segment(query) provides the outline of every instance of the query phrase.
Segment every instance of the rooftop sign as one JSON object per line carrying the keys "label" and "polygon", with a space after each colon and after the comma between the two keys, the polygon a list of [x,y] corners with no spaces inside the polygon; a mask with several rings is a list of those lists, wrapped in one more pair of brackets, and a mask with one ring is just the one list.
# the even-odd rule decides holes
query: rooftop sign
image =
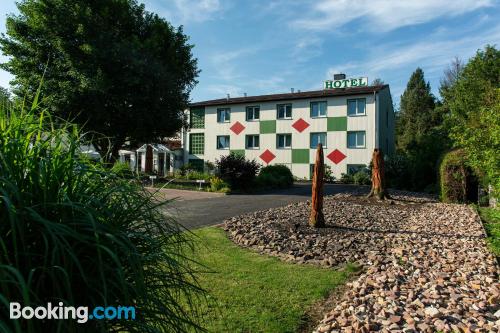
{"label": "rooftop sign", "polygon": [[368,78],[366,77],[361,77],[359,78],[354,78],[335,80],[329,80],[325,81],[324,85],[324,89],[335,89],[353,87],[363,87],[368,86]]}

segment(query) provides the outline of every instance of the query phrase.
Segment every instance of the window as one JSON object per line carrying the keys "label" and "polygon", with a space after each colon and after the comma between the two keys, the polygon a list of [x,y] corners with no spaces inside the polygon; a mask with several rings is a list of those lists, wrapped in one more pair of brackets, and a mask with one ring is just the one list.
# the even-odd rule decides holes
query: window
{"label": "window", "polygon": [[202,133],[191,133],[189,139],[190,137],[189,144],[190,150],[190,154],[204,154],[204,134]]}
{"label": "window", "polygon": [[365,131],[355,131],[351,132],[347,132],[347,147],[350,148],[365,148],[365,135],[366,137]]}
{"label": "window", "polygon": [[191,109],[190,112],[190,127],[193,128],[204,128],[205,122],[205,113],[204,108],[200,108],[198,109]]}
{"label": "window", "polygon": [[217,149],[229,149],[230,143],[230,137],[228,136],[217,136]]}
{"label": "window", "polygon": [[259,148],[259,135],[247,135],[246,138],[246,148],[249,149],[254,149]]}
{"label": "window", "polygon": [[282,149],[287,148],[291,148],[291,144],[292,138],[291,134],[278,134],[277,137],[277,148],[281,148]]}
{"label": "window", "polygon": [[350,174],[354,174],[365,169],[366,167],[366,165],[362,164],[348,164],[347,167],[347,173]]}
{"label": "window", "polygon": [[310,148],[316,149],[319,143],[321,143],[324,149],[325,148],[327,147],[326,142],[327,136],[325,132],[321,132],[323,133],[311,133],[310,136]]}
{"label": "window", "polygon": [[278,104],[277,107],[277,119],[291,119],[292,117],[292,104]]}
{"label": "window", "polygon": [[347,110],[348,116],[355,116],[366,115],[366,99],[362,98],[363,99],[351,99],[347,100]]}
{"label": "window", "polygon": [[260,116],[260,107],[258,106],[250,106],[246,108],[246,120],[248,121],[259,120]]}
{"label": "window", "polygon": [[311,102],[310,107],[311,117],[326,117],[327,105],[326,101],[322,101],[320,102]]}
{"label": "window", "polygon": [[229,122],[230,120],[230,108],[221,108],[217,109],[217,122]]}

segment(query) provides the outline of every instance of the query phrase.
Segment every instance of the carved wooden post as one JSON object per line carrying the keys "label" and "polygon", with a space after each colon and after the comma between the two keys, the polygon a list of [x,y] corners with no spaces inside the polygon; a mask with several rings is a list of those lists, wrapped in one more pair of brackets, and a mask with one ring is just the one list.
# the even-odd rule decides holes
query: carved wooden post
{"label": "carved wooden post", "polygon": [[318,144],[317,148],[316,159],[314,167],[313,178],[312,190],[311,213],[309,223],[312,226],[317,228],[325,226],[325,222],[324,217],[322,210],[323,206],[323,197],[324,191],[323,187],[324,183],[324,160],[323,153],[322,144]]}
{"label": "carved wooden post", "polygon": [[368,197],[371,197],[375,195],[382,200],[389,197],[389,196],[385,187],[385,172],[384,167],[383,152],[379,149],[375,148],[372,157],[372,174],[371,179],[372,183],[372,187]]}

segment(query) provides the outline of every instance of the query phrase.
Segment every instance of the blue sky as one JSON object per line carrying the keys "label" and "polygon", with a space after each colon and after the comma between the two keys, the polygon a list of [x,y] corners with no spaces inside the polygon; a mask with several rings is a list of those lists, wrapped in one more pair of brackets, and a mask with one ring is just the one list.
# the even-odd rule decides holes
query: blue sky
{"label": "blue sky", "polygon": [[[191,95],[192,101],[226,97],[226,93],[235,96],[288,92],[292,87],[303,91],[321,89],[324,80],[331,78],[333,73],[342,72],[350,76],[368,76],[369,80],[380,78],[390,85],[394,98],[397,103],[410,75],[418,66],[422,67],[436,95],[443,71],[455,56],[465,61],[486,44],[493,44],[500,48],[500,2],[492,0],[418,0],[414,1],[362,0],[143,0],[148,10],[158,13],[176,26],[183,25],[185,33],[190,36],[194,55],[198,59],[201,72],[198,83]],[[13,0],[2,0],[0,7],[1,24],[0,31],[5,32],[5,15],[17,11]],[[2,71],[0,75],[0,86],[8,87],[11,75]]]}

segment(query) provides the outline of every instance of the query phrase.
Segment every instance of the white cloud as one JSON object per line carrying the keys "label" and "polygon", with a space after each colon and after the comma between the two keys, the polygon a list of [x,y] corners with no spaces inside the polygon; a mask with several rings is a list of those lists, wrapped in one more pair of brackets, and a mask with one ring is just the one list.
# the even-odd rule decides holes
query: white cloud
{"label": "white cloud", "polygon": [[147,9],[159,13],[168,20],[173,22],[176,24],[199,23],[211,20],[224,9],[220,1],[221,0],[178,0],[166,1],[166,3],[162,3],[161,1],[145,0],[147,5]]}
{"label": "white cloud", "polygon": [[355,21],[349,28],[353,30],[367,29],[379,31],[388,31],[407,26],[428,22],[437,18],[445,16],[452,17],[493,5],[493,0],[418,0],[414,1],[384,0],[318,0],[313,7],[313,14],[308,17],[297,19],[291,25],[299,29],[322,30],[332,30],[337,29]]}

